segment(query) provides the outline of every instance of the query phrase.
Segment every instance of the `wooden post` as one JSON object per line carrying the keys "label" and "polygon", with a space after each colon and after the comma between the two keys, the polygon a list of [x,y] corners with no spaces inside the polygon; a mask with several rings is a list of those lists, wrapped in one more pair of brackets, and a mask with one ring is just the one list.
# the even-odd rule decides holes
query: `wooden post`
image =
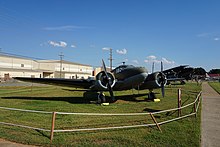
{"label": "wooden post", "polygon": [[196,106],[196,101],[194,104],[194,109],[195,117],[197,117]]}
{"label": "wooden post", "polygon": [[150,113],[150,115],[157,127],[160,131],[161,133],[162,131],[160,127],[152,113]]}
{"label": "wooden post", "polygon": [[202,92],[199,93],[198,103],[200,103],[200,100]]}
{"label": "wooden post", "polygon": [[182,116],[181,115],[181,88],[179,88],[178,91],[178,117]]}
{"label": "wooden post", "polygon": [[52,115],[52,119],[51,130],[50,139],[50,143],[52,143],[54,133],[55,121],[56,112],[53,112]]}

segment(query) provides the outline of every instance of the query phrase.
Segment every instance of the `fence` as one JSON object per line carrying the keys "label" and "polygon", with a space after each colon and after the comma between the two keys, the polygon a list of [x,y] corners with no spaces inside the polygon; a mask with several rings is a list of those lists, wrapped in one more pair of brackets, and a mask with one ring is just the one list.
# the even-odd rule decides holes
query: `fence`
{"label": "fence", "polygon": [[[160,125],[174,121],[188,117],[194,115],[196,116],[199,108],[201,97],[201,93],[203,92],[199,92],[199,93],[194,101],[194,102],[191,103],[184,106],[181,106],[181,101],[180,102],[179,99],[181,100],[181,94],[180,95],[178,94],[178,108],[171,109],[167,110],[157,111],[159,112],[145,113],[111,113],[113,114],[107,113],[78,113],[58,112],[52,112],[42,111],[30,110],[18,109],[14,108],[0,107],[0,109],[15,111],[27,112],[32,113],[37,113],[48,114],[52,115],[51,129],[46,129],[34,127],[23,125],[10,123],[4,122],[0,122],[0,124],[12,126],[22,127],[24,128],[37,130],[42,131],[50,132],[50,139],[52,143],[54,132],[69,132],[86,131],[105,130],[113,129],[117,129],[134,128],[140,127],[157,126],[158,129],[162,132]],[[133,116],[146,115],[150,115],[154,123],[150,124],[131,125],[123,126],[99,127],[101,128],[90,128],[72,129],[56,130],[55,127],[56,114],[57,116],[58,114],[63,115],[70,115],[99,116]],[[175,118],[160,122],[157,122],[156,118],[153,116],[156,114],[166,113],[172,111],[180,111],[178,114],[179,114],[177,118]],[[182,110],[193,105],[193,112],[189,113],[190,114],[183,115],[181,116],[181,110]]]}

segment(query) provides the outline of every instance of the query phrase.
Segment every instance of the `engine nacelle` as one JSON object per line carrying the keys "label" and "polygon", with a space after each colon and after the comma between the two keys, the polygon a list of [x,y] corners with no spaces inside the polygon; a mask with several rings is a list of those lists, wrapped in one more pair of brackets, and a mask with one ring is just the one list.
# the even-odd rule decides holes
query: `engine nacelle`
{"label": "engine nacelle", "polygon": [[166,76],[161,72],[155,72],[157,73],[149,74],[148,76],[145,80],[143,84],[139,86],[139,88],[140,90],[145,89],[153,89],[162,87],[162,84],[165,86],[167,82]]}
{"label": "engine nacelle", "polygon": [[106,75],[104,71],[99,72],[96,76],[96,84],[95,84],[97,89],[100,90],[108,90],[108,85],[107,87],[108,81],[111,86],[113,88],[115,84],[115,79],[114,75],[108,72],[107,71],[108,78]]}

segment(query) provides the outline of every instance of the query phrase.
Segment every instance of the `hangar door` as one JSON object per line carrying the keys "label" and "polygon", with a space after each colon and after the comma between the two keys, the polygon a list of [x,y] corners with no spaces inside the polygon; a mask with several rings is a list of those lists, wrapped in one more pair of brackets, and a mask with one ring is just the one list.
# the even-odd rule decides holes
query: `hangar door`
{"label": "hangar door", "polygon": [[53,78],[53,72],[43,72],[43,78]]}
{"label": "hangar door", "polygon": [[10,79],[10,77],[9,73],[5,74],[4,75],[4,81],[6,81]]}

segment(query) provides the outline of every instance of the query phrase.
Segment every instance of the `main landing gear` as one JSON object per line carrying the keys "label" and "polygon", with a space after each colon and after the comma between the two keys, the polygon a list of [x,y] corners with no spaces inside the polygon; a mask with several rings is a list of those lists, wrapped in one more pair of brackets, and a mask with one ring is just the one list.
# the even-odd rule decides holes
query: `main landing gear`
{"label": "main landing gear", "polygon": [[157,98],[155,92],[154,94],[153,89],[149,89],[148,99],[146,100],[150,101],[159,102],[161,100]]}
{"label": "main landing gear", "polygon": [[149,89],[148,100],[154,101],[155,98],[156,100],[156,96],[154,92],[153,93],[153,89]]}

